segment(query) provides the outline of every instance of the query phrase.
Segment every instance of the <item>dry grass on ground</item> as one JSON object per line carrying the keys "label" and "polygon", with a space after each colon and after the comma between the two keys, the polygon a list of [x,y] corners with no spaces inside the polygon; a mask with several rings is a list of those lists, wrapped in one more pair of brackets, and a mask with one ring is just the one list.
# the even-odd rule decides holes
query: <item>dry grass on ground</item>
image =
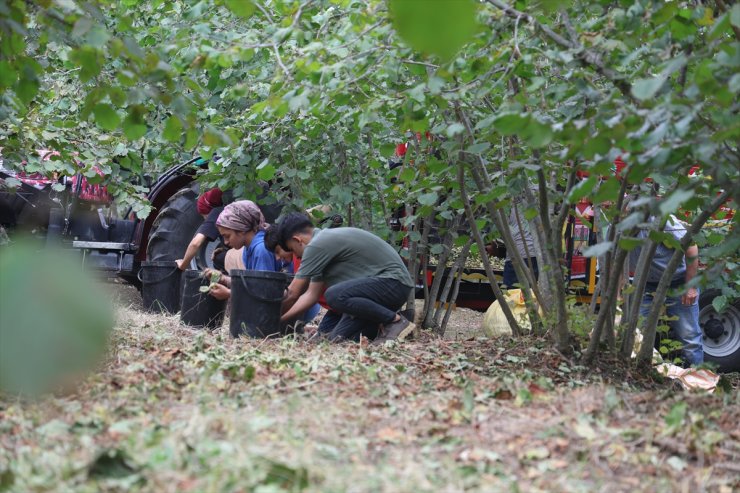
{"label": "dry grass on ground", "polygon": [[29,403],[0,399],[0,491],[58,491],[245,492],[310,491],[314,492],[599,491],[737,491],[740,408],[736,389],[725,395],[702,395],[677,391],[673,385],[645,379],[635,385],[621,380],[629,375],[604,367],[603,374],[580,367],[549,349],[545,341],[436,340],[429,338],[374,350],[355,344],[318,346],[288,339],[271,341],[231,340],[225,327],[214,333],[183,328],[176,318],[145,314],[132,307],[121,307],[107,363],[72,393]]}

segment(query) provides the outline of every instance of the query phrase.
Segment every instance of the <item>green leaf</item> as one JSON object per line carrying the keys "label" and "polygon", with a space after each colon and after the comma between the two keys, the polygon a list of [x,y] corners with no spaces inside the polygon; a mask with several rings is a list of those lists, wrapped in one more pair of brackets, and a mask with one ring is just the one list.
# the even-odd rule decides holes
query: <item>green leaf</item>
{"label": "green leaf", "polygon": [[93,112],[96,122],[103,130],[112,131],[116,129],[120,123],[120,118],[118,114],[110,105],[102,103],[94,105]]}
{"label": "green leaf", "polygon": [[478,143],[470,146],[465,150],[468,152],[476,154],[480,154],[485,152],[486,151],[490,148],[491,144],[487,142],[480,142]]}
{"label": "green leaf", "polygon": [[7,88],[12,86],[15,82],[17,78],[17,74],[13,68],[8,62],[4,60],[0,60],[0,88]]}
{"label": "green leaf", "polygon": [[717,313],[721,313],[728,305],[728,300],[727,296],[723,295],[719,295],[721,296],[717,296],[712,300],[712,304]]}
{"label": "green leaf", "polygon": [[600,134],[598,135],[590,136],[585,143],[583,150],[585,158],[593,158],[595,155],[606,156],[611,148],[612,144],[608,136]]}
{"label": "green leaf", "polygon": [[621,184],[619,180],[615,177],[611,177],[601,183],[598,190],[591,200],[594,203],[602,203],[606,201],[615,202],[618,197]]}
{"label": "green leaf", "polygon": [[15,92],[18,97],[24,104],[28,105],[35,97],[38,92],[39,86],[39,82],[35,77],[31,78],[22,77],[17,84]]}
{"label": "green leaf", "polygon": [[184,146],[186,150],[191,150],[197,145],[199,136],[197,130],[191,126],[186,132],[186,137]]}
{"label": "green leaf", "polygon": [[418,197],[418,202],[422,205],[426,205],[430,206],[435,204],[437,202],[438,198],[438,194],[435,192],[431,192],[429,193],[423,194]]}
{"label": "green leaf", "polygon": [[399,179],[400,181],[405,182],[411,182],[414,178],[416,174],[416,171],[411,167],[406,167],[400,174]]}
{"label": "green leaf", "polygon": [[465,128],[462,124],[458,123],[452,123],[446,130],[446,135],[451,138],[463,132]]}
{"label": "green leaf", "polygon": [[529,122],[529,118],[527,115],[513,114],[506,114],[495,119],[494,123],[494,127],[496,131],[505,136],[513,135],[524,130],[527,126]]}
{"label": "green leaf", "polygon": [[613,242],[608,241],[606,242],[602,242],[588,247],[583,250],[583,257],[597,257],[601,256],[605,254],[611,250],[613,246]]}
{"label": "green leaf", "polygon": [[167,140],[171,142],[175,142],[179,141],[182,135],[182,123],[177,116],[172,115],[167,119],[163,133],[163,137]]}
{"label": "green leaf", "polygon": [[733,26],[737,28],[740,28],[740,3],[736,3],[733,6],[731,10],[730,17],[730,21]]}
{"label": "green leaf", "polygon": [[587,195],[592,192],[598,180],[596,176],[592,175],[578,183],[573,187],[568,195],[568,201],[571,203],[576,203],[580,200]]}
{"label": "green leaf", "polygon": [[147,126],[145,124],[139,123],[127,117],[123,123],[123,127],[124,135],[130,140],[136,140],[142,137],[146,134],[147,130]]}
{"label": "green leaf", "polygon": [[225,4],[228,9],[233,13],[239,17],[246,19],[250,17],[254,13],[256,8],[252,1],[253,0],[225,0]]}
{"label": "green leaf", "polygon": [[640,79],[633,83],[631,90],[633,96],[638,99],[644,101],[653,98],[658,91],[666,81],[665,77],[659,76],[648,79]]}
{"label": "green leaf", "polygon": [[270,180],[275,176],[276,169],[271,165],[266,165],[258,170],[257,173],[258,178],[265,181]]}
{"label": "green leaf", "polygon": [[619,239],[619,247],[627,251],[631,251],[639,247],[643,244],[644,240],[639,238],[623,237]]}
{"label": "green leaf", "polygon": [[471,40],[477,29],[476,4],[473,0],[436,0],[431,4],[426,0],[389,0],[389,9],[393,25],[399,35],[413,48],[423,53],[438,55],[444,59],[450,58],[466,43]]}
{"label": "green leaf", "polygon": [[536,148],[544,147],[552,141],[554,135],[550,126],[540,122],[532,118],[523,133],[525,139],[528,144],[533,147]]}
{"label": "green leaf", "polygon": [[310,101],[305,91],[300,94],[293,97],[289,100],[289,109],[292,111],[296,111],[296,110],[308,108],[310,104]]}
{"label": "green leaf", "polygon": [[660,203],[659,208],[663,215],[670,214],[676,211],[681,205],[694,196],[695,192],[692,190],[678,189],[668,197],[663,199]]}
{"label": "green leaf", "polygon": [[683,425],[685,419],[688,406],[686,402],[681,401],[673,405],[671,409],[665,418],[665,422],[671,429],[675,430],[679,428]]}
{"label": "green leaf", "polygon": [[728,89],[734,93],[736,93],[740,91],[740,73],[735,73],[731,78],[728,84]]}

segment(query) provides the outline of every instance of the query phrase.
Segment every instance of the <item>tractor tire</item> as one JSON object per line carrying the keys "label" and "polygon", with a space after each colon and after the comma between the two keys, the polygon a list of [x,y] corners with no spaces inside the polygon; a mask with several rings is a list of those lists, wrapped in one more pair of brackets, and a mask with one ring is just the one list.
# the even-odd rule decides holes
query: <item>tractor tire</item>
{"label": "tractor tire", "polygon": [[[166,203],[156,218],[152,226],[147,248],[147,261],[172,261],[182,258],[189,244],[203,220],[196,208],[197,192],[197,184],[182,189],[173,195]],[[205,245],[196,257],[196,263],[200,264],[205,258],[205,252],[207,245]]]}
{"label": "tractor tire", "polygon": [[725,372],[733,372],[740,371],[740,299],[736,300],[719,314],[712,304],[713,299],[721,294],[719,290],[709,290],[700,294],[699,305],[699,322],[703,333],[704,353],[705,360],[719,365],[719,370]]}

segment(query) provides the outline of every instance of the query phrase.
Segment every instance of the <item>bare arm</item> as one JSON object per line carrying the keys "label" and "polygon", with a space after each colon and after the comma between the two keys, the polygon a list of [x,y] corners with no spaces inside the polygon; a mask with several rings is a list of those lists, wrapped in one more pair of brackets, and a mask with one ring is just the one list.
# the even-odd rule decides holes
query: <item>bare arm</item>
{"label": "bare arm", "polygon": [[190,264],[192,260],[197,254],[200,249],[207,240],[206,236],[201,233],[197,233],[190,242],[182,259],[176,260],[179,269],[186,270]]}
{"label": "bare arm", "polygon": [[[685,255],[686,269],[685,281],[687,284],[697,276],[699,263],[699,251],[697,245],[692,245],[687,248]],[[690,287],[687,292],[682,297],[682,304],[687,305],[691,305],[695,303],[698,296],[697,288]]]}
{"label": "bare arm", "polygon": [[302,314],[312,306],[316,304],[324,290],[324,283],[320,282],[310,282],[307,291],[302,295],[298,299],[288,311],[281,316],[281,322],[285,322],[296,318]]}
{"label": "bare arm", "polygon": [[308,289],[310,281],[309,279],[304,279],[294,278],[286,290],[286,293],[283,300],[281,309],[283,314],[284,313],[289,310],[296,302],[301,295]]}

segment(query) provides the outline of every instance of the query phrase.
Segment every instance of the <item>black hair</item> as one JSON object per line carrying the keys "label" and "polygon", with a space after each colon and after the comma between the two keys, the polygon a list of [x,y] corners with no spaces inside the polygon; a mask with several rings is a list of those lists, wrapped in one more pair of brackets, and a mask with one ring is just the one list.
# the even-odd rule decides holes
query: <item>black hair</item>
{"label": "black hair", "polygon": [[279,224],[279,245],[286,251],[291,251],[287,246],[287,242],[291,237],[297,233],[307,233],[315,227],[307,215],[300,213],[290,213],[281,220]]}
{"label": "black hair", "polygon": [[276,224],[271,224],[265,231],[264,239],[264,243],[265,247],[269,252],[274,253],[276,248],[280,241],[280,237],[279,226]]}

